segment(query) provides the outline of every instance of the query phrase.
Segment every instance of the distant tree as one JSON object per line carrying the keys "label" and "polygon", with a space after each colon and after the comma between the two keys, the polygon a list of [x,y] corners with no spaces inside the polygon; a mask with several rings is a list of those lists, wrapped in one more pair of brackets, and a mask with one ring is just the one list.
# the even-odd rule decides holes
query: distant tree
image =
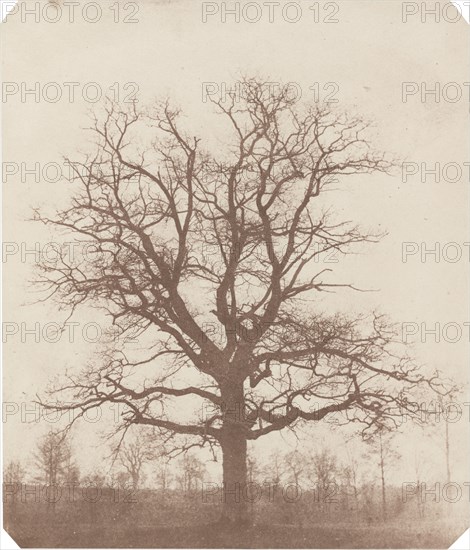
{"label": "distant tree", "polygon": [[39,478],[47,485],[57,485],[78,477],[78,469],[73,460],[71,446],[66,435],[62,432],[51,430],[40,440],[35,456],[35,464],[39,472]]}
{"label": "distant tree", "polygon": [[121,470],[119,471],[114,473],[112,477],[112,483],[111,481],[112,486],[116,486],[120,488],[124,488],[128,486],[131,482],[131,477],[127,471]]}
{"label": "distant tree", "polygon": [[374,433],[374,435],[366,439],[366,441],[373,454],[377,455],[380,473],[382,504],[382,518],[384,522],[387,518],[387,507],[386,484],[386,469],[390,463],[397,460],[401,454],[394,448],[393,433],[384,426],[383,426]]}
{"label": "distant tree", "polygon": [[306,457],[301,454],[299,450],[295,450],[291,452],[286,454],[285,459],[285,468],[292,481],[296,486],[300,486],[300,480],[301,476],[305,469],[306,463]]}
{"label": "distant tree", "polygon": [[25,470],[19,460],[10,460],[5,466],[3,472],[3,483],[20,483],[24,481]]}
{"label": "distant tree", "polygon": [[337,479],[338,469],[337,458],[328,448],[324,448],[314,453],[311,460],[311,474],[315,481],[315,488],[320,504],[320,509],[329,511],[330,507],[329,505],[337,501],[338,487]]}
{"label": "distant tree", "polygon": [[105,487],[107,485],[106,480],[106,475],[99,470],[95,470],[83,477],[82,482],[84,486],[87,486],[101,488]]}
{"label": "distant tree", "polygon": [[3,499],[4,507],[3,520],[5,529],[9,530],[16,518],[17,510],[17,501],[20,500],[21,492],[21,485],[24,481],[25,471],[20,461],[18,460],[11,460],[4,465],[3,474]]}
{"label": "distant tree", "polygon": [[284,468],[284,458],[281,452],[277,449],[272,452],[269,458],[269,464],[265,468],[266,476],[272,484],[275,493],[281,482],[282,477]]}
{"label": "distant tree", "polygon": [[73,458],[72,453],[70,453],[66,458],[64,462],[62,476],[62,481],[67,484],[71,484],[76,485],[80,483],[81,476],[79,467]]}
{"label": "distant tree", "polygon": [[172,482],[173,478],[172,472],[170,470],[169,465],[167,461],[160,461],[157,465],[155,476],[158,486],[162,494],[162,498],[163,502],[165,502],[168,492]]}
{"label": "distant tree", "polygon": [[351,446],[346,445],[346,463],[344,467],[344,476],[347,481],[347,484],[352,487],[354,499],[354,509],[357,514],[359,507],[359,486],[358,488],[359,461],[356,455],[350,447]]}
{"label": "distant tree", "polygon": [[249,483],[256,483],[260,476],[262,471],[262,469],[254,453],[249,452],[247,458],[247,478]]}
{"label": "distant tree", "polygon": [[363,478],[361,486],[361,496],[362,512],[365,518],[367,523],[370,524],[376,520],[380,518],[380,513],[381,512],[377,513],[377,509],[378,505],[376,495],[376,482],[369,479]]}
{"label": "distant tree", "polygon": [[254,517],[255,509],[255,503],[258,497],[257,497],[260,485],[260,479],[262,475],[263,470],[257,459],[256,455],[250,449],[247,456],[247,482],[248,482],[246,494],[249,502],[251,511],[250,512],[251,516]]}
{"label": "distant tree", "polygon": [[182,491],[187,494],[192,493],[203,483],[206,470],[204,465],[199,458],[189,453],[185,453],[179,464],[179,469],[180,475],[177,477]]}
{"label": "distant tree", "polygon": [[450,483],[452,478],[451,462],[450,429],[449,431],[451,421],[449,420],[448,415],[454,415],[456,407],[460,410],[459,404],[454,401],[457,397],[459,393],[463,395],[463,392],[459,392],[457,388],[455,388],[449,392],[447,396],[438,395],[437,400],[437,410],[434,417],[436,424],[440,423],[444,423],[444,443],[446,472],[446,483]]}
{"label": "distant tree", "polygon": [[415,449],[414,456],[414,466],[416,485],[416,498],[418,515],[421,520],[425,514],[425,503],[421,496],[421,484],[423,481],[423,476],[425,469],[426,465],[425,458],[422,451],[421,452]]}
{"label": "distant tree", "polygon": [[130,480],[134,489],[138,489],[142,481],[143,469],[145,464],[156,458],[156,452],[154,447],[142,435],[138,435],[130,442],[124,442],[119,448],[117,452],[119,460],[122,465],[130,477]]}
{"label": "distant tree", "polygon": [[320,485],[322,487],[326,487],[331,483],[335,483],[335,476],[338,470],[337,459],[335,455],[327,448],[323,448],[323,449],[314,453],[311,462],[315,479]]}

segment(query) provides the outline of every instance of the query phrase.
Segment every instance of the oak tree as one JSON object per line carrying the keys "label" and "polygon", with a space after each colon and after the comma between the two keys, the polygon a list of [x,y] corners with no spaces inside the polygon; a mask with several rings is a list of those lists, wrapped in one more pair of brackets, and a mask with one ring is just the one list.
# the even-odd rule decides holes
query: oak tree
{"label": "oak tree", "polygon": [[86,305],[105,311],[122,336],[130,333],[140,341],[139,350],[121,340],[91,362],[80,376],[68,376],[63,386],[55,388],[54,400],[40,399],[44,406],[61,410],[76,408],[78,419],[87,410],[111,402],[122,407],[122,429],[135,424],[153,428],[157,436],[186,449],[196,444],[221,447],[225,496],[223,518],[228,521],[245,521],[248,507],[243,495],[247,480],[247,444],[273,432],[330,419],[339,422],[356,422],[371,431],[378,424],[392,424],[408,405],[417,384],[439,389],[438,378],[428,377],[399,349],[395,332],[382,315],[358,316],[324,312],[317,298],[323,291],[352,288],[351,284],[332,281],[329,269],[319,269],[321,257],[330,252],[347,253],[354,245],[379,240],[348,220],[338,221],[325,205],[335,197],[324,193],[349,177],[388,172],[393,166],[385,154],[374,152],[368,141],[368,122],[324,104],[302,105],[285,88],[275,89],[258,79],[246,79],[241,98],[233,94],[214,102],[226,130],[226,144],[204,147],[204,140],[184,130],[180,112],[164,101],[144,110],[108,102],[102,115],[95,115],[91,129],[97,143],[93,154],[71,163],[74,195],[69,206],[52,216],[37,210],[37,218],[85,244],[93,243],[93,250],[43,265],[41,280],[62,307],[73,311]]}

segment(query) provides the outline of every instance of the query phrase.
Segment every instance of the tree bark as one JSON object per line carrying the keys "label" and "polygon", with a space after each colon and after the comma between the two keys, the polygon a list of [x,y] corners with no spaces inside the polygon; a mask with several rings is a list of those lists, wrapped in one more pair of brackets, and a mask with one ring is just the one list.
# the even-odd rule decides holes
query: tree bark
{"label": "tree bark", "polygon": [[222,522],[231,525],[247,524],[249,518],[247,492],[247,435],[244,414],[244,399],[243,382],[231,383],[221,391],[224,405],[224,418],[222,431],[221,444],[223,463],[223,480],[222,497],[223,501],[222,514]]}

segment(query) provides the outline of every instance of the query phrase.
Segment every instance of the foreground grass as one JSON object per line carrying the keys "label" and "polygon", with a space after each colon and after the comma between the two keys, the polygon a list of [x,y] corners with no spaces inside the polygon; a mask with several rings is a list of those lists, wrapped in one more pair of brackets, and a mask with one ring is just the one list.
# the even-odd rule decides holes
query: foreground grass
{"label": "foreground grass", "polygon": [[10,526],[9,533],[19,546],[25,548],[42,547],[101,548],[106,547],[125,548],[319,548],[448,548],[467,528],[462,522],[433,522],[362,525],[350,525],[334,523],[315,526],[271,525],[264,524],[234,531],[222,530],[214,524],[164,527],[160,526],[136,526],[120,524],[110,525],[85,524],[27,525],[17,524]]}

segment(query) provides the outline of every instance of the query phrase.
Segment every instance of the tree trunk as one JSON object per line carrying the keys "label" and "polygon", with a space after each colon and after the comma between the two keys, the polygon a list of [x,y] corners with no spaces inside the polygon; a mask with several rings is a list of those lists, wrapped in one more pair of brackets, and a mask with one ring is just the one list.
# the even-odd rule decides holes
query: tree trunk
{"label": "tree trunk", "polygon": [[384,452],[382,439],[382,435],[379,433],[380,449],[380,462],[381,474],[382,496],[382,515],[383,521],[386,521],[387,512],[386,509],[386,488],[384,468]]}
{"label": "tree trunk", "polygon": [[445,419],[445,442],[446,464],[446,475],[447,483],[450,483],[451,478],[450,463],[450,454],[449,433],[449,425],[447,419]]}
{"label": "tree trunk", "polygon": [[140,477],[140,473],[134,471],[131,475],[133,487],[134,490],[137,490],[139,486]]}
{"label": "tree trunk", "polygon": [[231,525],[247,524],[249,516],[248,511],[247,484],[247,435],[244,416],[244,398],[243,383],[231,383],[221,392],[224,405],[223,435],[220,442],[222,451],[223,463],[223,480],[222,497],[223,501],[222,522]]}

